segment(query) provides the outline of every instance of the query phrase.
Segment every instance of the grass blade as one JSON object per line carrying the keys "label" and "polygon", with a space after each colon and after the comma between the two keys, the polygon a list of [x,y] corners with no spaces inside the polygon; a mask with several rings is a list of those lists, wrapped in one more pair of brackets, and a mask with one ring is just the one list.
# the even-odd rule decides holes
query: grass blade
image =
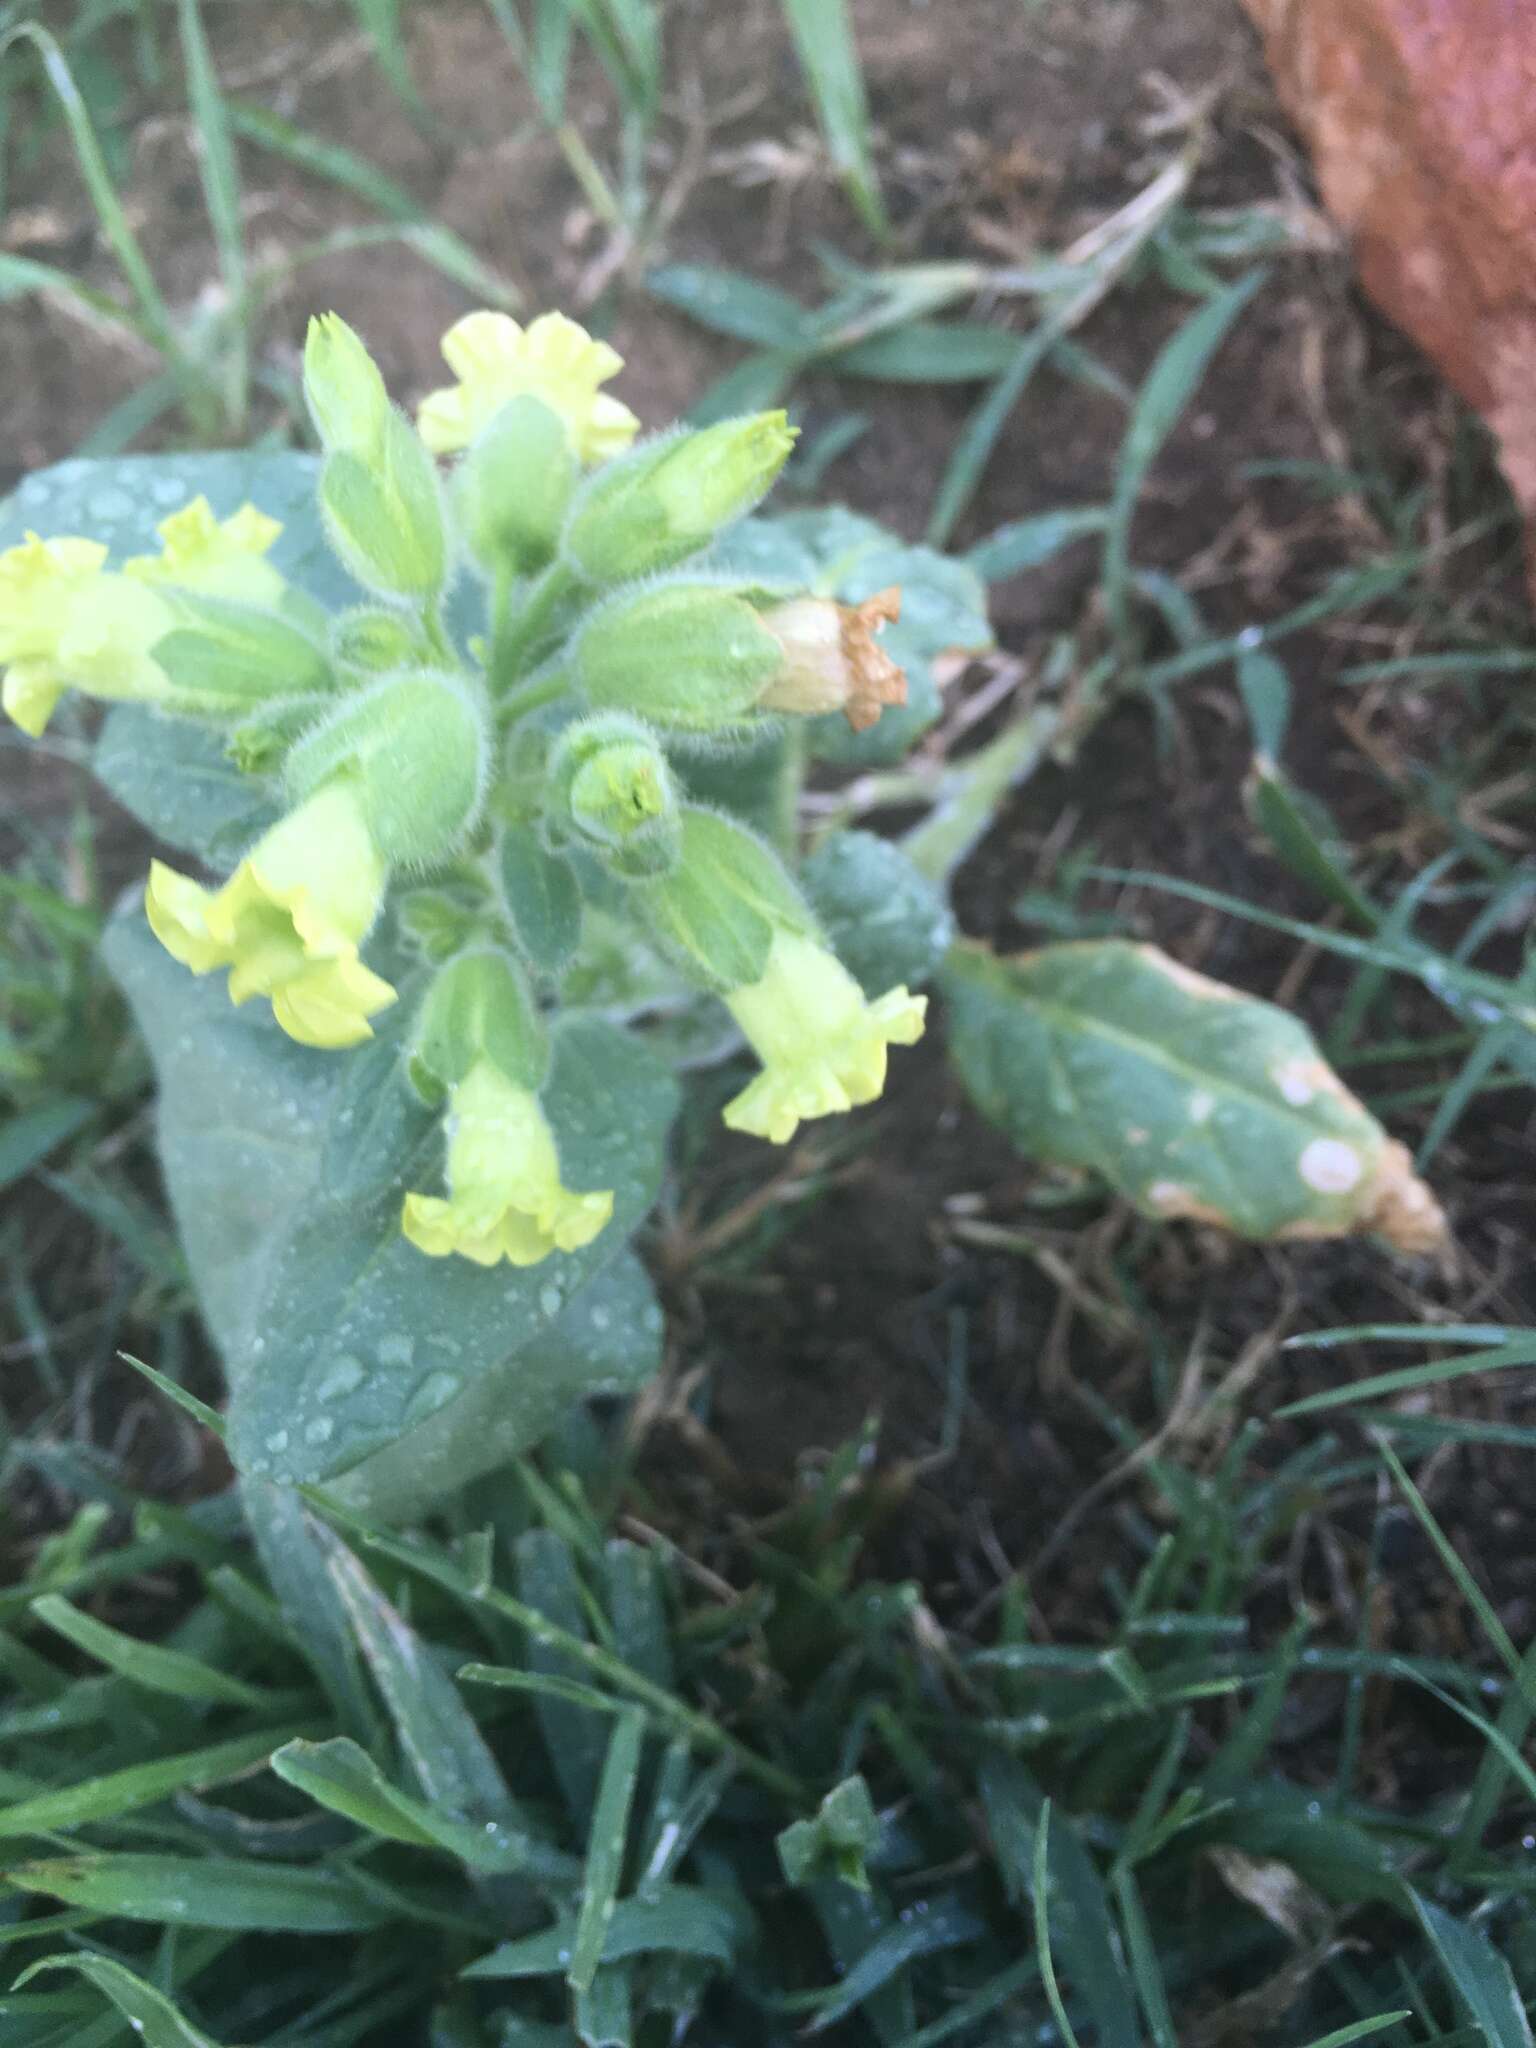
{"label": "grass blade", "polygon": [[1150,470],[1195,393],[1220,344],[1263,280],[1263,272],[1252,272],[1199,309],[1161,351],[1138,396],[1120,458],[1103,554],[1102,585],[1107,614],[1122,646],[1129,643],[1131,578],[1129,546],[1132,521]]}
{"label": "grass blade", "polygon": [[136,1639],[80,1611],[60,1595],[50,1594],[33,1601],[31,1611],[39,1620],[94,1659],[134,1683],[156,1692],[200,1703],[259,1707],[268,1703],[267,1692],[219,1668],[182,1653]]}
{"label": "grass blade", "polygon": [[88,109],[57,40],[37,23],[22,23],[0,39],[0,61],[16,42],[25,41],[35,49],[68,127],[75,157],[104,235],[129,284],[144,331],[165,356],[183,370],[191,384],[199,381],[180,339],[171,314],[131,226],[114,183]]}
{"label": "grass blade", "polygon": [[930,546],[944,547],[975,492],[998,439],[1012,411],[1057,339],[1056,328],[1048,321],[1020,340],[1013,359],[965,424],[944,472],[924,537]]}
{"label": "grass blade", "polygon": [[1491,2048],[1532,2048],[1531,2028],[1508,1962],[1496,1952],[1482,1930],[1443,1911],[1409,1888],[1411,1904],[1456,1997]]}
{"label": "grass blade", "polygon": [[521,1834],[529,1832],[523,1812],[513,1798],[492,1753],[448,1675],[374,1583],[355,1556],[335,1536],[314,1526],[329,1550],[329,1569],[366,1661],[383,1696],[412,1769],[426,1797],[458,1818],[499,1825]]}
{"label": "grass blade", "polygon": [[60,1145],[78,1132],[88,1122],[98,1106],[85,1098],[60,1094],[0,1124],[0,1192],[22,1178]]}
{"label": "grass blade", "polygon": [[208,1787],[265,1764],[275,1747],[309,1731],[293,1726],[280,1729],[260,1731],[224,1743],[110,1773],[38,1795],[0,1809],[0,1839],[50,1833],[112,1819],[160,1801],[183,1789]]}
{"label": "grass blade", "polygon": [[1042,1805],[1036,1834],[1032,1872],[1031,1894],[1036,1951],[1046,1995],[1062,2039],[1067,2048],[1079,2048],[1078,2039],[1069,2019],[1056,1977],[1051,1948],[1049,1918],[1049,1862],[1051,1803],[1048,1798]]}
{"label": "grass blade", "polygon": [[419,121],[425,114],[424,106],[408,65],[401,27],[402,0],[350,0],[352,10],[371,43],[380,69],[406,109]]}
{"label": "grass blade", "polygon": [[289,1865],[246,1859],[120,1853],[43,1860],[10,1868],[5,1881],[20,1890],[43,1893],[115,1917],[179,1926],[311,1935],[364,1931],[380,1925],[383,1915],[340,1872],[323,1866]]}
{"label": "grass blade", "polygon": [[594,1806],[580,1911],[567,1976],[570,1987],[579,1997],[589,1992],[596,1977],[623,1872],[631,1811],[637,1786],[645,1719],[640,1709],[626,1709],[614,1726]]}
{"label": "grass blade", "polygon": [[[1340,1406],[1354,1406],[1360,1402],[1419,1389],[1477,1374],[1536,1365],[1536,1336],[1461,1357],[1375,1375],[1354,1383],[1333,1387],[1276,1410],[1277,1421]],[[1417,1333],[1419,1341],[1443,1341],[1440,1332],[1427,1328]]]}
{"label": "grass blade", "polygon": [[34,1964],[17,1979],[18,1990],[44,1972],[72,1969],[88,1980],[127,2021],[142,2048],[218,2048],[218,2044],[182,2017],[168,1999],[159,1991],[110,1957],[89,1954],[50,1956]]}
{"label": "grass blade", "polygon": [[490,306],[513,311],[521,301],[520,294],[486,265],[460,236],[424,215],[406,190],[344,145],[303,131],[263,106],[238,101],[230,104],[230,122],[238,136],[353,194],[387,218],[412,229],[411,244],[442,273]]}
{"label": "grass blade", "polygon": [[228,427],[237,439],[243,432],[249,408],[250,340],[246,314],[246,262],[241,186],[226,104],[216,77],[198,0],[178,0],[178,18],[199,171],[228,306],[232,310],[224,388],[224,404]]}
{"label": "grass blade", "polygon": [[830,154],[861,221],[877,239],[885,240],[890,232],[873,159],[868,106],[846,0],[782,0],[782,6]]}

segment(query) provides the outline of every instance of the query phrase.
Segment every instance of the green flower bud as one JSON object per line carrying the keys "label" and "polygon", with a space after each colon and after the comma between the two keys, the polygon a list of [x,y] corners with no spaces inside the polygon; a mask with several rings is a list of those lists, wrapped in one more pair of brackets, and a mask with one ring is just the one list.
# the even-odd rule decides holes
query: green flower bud
{"label": "green flower bud", "polygon": [[601,585],[632,579],[674,566],[713,541],[721,530],[749,512],[770,490],[797,439],[783,411],[741,417],[650,444],[598,471],[579,497],[562,544],[563,559],[586,581]]}
{"label": "green flower bud", "polygon": [[373,460],[381,449],[392,409],[382,375],[359,336],[335,313],[316,317],[309,322],[304,355],[304,390],[308,407],[320,441],[328,452],[344,450]]}
{"label": "green flower bud", "polygon": [[205,595],[167,590],[163,595],[171,613],[171,629],[153,644],[153,657],[170,687],[169,708],[207,718],[237,717],[272,699],[319,695],[329,691],[333,677],[324,652],[308,636],[277,613]]}
{"label": "green flower bud", "polygon": [[355,790],[362,816],[389,866],[423,866],[447,857],[462,841],[478,817],[487,774],[489,747],[485,707],[464,678],[444,673],[416,672],[389,678],[340,703],[333,714],[296,744],[286,763],[285,780],[292,795],[301,799],[323,784],[343,776]]}
{"label": "green flower bud", "polygon": [[429,452],[404,417],[390,410],[384,417],[377,447],[367,451],[342,448],[328,456],[321,474],[318,500],[333,547],[351,573],[366,587],[385,595],[419,599],[434,594],[443,584],[447,568],[447,544],[438,473]]}
{"label": "green flower bud", "polygon": [[620,595],[591,614],[570,644],[569,659],[575,683],[594,708],[635,711],[661,726],[709,732],[747,717],[785,662],[781,646],[745,600],[714,584],[675,582]]}
{"label": "green flower bud", "polygon": [[425,960],[440,964],[466,948],[482,926],[488,892],[457,878],[451,885],[424,887],[404,891],[395,902],[395,913],[400,933]]}
{"label": "green flower bud", "polygon": [[281,698],[262,705],[227,734],[224,751],[226,756],[243,774],[264,775],[277,771],[294,743],[334,707],[334,696],[327,694]]}
{"label": "green flower bud", "polygon": [[360,607],[336,616],[331,624],[331,647],[334,660],[342,667],[380,675],[429,660],[431,651],[413,621],[398,611],[386,608]]}
{"label": "green flower bud", "polygon": [[682,811],[680,860],[674,870],[636,891],[641,910],[655,937],[695,982],[724,994],[757,981],[765,971],[776,932],[815,935],[816,920],[777,856],[747,828],[719,813],[687,805]]}
{"label": "green flower bud", "polygon": [[581,470],[565,421],[538,397],[521,395],[504,404],[477,436],[453,478],[453,497],[461,529],[478,564],[490,574],[506,571],[521,575],[534,574],[552,560]]}
{"label": "green flower bud", "polygon": [[413,1084],[428,1102],[437,1102],[481,1060],[488,1060],[518,1086],[537,1091],[548,1070],[548,1040],[521,969],[506,954],[488,947],[461,953],[436,974],[419,1013],[408,1056],[408,1070]]}
{"label": "green flower bud", "polygon": [[669,764],[650,733],[642,725],[619,714],[594,718],[565,729],[551,764],[551,823],[559,834],[569,833],[624,880],[654,877],[676,865],[681,847],[681,814]]}

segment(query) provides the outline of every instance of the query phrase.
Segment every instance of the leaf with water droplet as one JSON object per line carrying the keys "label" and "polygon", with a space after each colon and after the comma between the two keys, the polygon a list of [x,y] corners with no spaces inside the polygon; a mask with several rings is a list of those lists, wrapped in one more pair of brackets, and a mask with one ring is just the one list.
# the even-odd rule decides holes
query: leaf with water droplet
{"label": "leaf with water droplet", "polygon": [[351,1508],[373,1520],[400,1522],[415,1516],[443,1491],[447,1474],[457,1486],[504,1467],[547,1435],[579,1400],[633,1391],[655,1374],[661,1363],[663,1318],[644,1268],[632,1252],[624,1251],[579,1292],[554,1322],[520,1352],[468,1381],[461,1393],[394,1445],[374,1455],[331,1484],[331,1491]]}
{"label": "leaf with water droplet", "polygon": [[[194,980],[157,945],[137,911],[115,918],[104,941],[107,962],[130,998],[157,1065],[161,1162],[191,1269],[231,1384],[229,1446],[236,1463],[290,1483],[334,1478],[414,1429],[436,1432],[439,1416],[455,1416],[472,1387],[489,1380],[512,1401],[520,1429],[544,1433],[593,1380],[574,1349],[529,1358],[513,1376],[504,1372],[618,1255],[655,1196],[677,1091],[665,1067],[639,1042],[594,1019],[568,1020],[555,1030],[547,1104],[570,1185],[615,1190],[614,1221],[588,1248],[523,1270],[425,1258],[398,1231],[403,1192],[438,1183],[442,1142],[435,1119],[374,1117],[370,1130],[393,1129],[398,1151],[370,1142],[368,1171],[336,1181],[338,1118],[357,1114],[352,1054],[319,1053],[290,1042],[255,1004],[236,1011],[215,979]],[[392,1017],[365,1056],[374,1086],[408,1099],[387,1047],[402,1025]],[[439,1431],[430,1488],[445,1493],[460,1480]],[[341,1360],[366,1361],[362,1376],[337,1378]]]}

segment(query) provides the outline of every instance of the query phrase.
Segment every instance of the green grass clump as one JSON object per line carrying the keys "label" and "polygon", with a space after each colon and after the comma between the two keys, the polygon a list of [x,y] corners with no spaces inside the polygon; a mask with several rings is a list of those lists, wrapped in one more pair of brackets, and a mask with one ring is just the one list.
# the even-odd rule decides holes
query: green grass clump
{"label": "green grass clump", "polygon": [[[1105,1580],[1106,1626],[1072,1646],[1037,1639],[1026,1588],[1009,1587],[988,1638],[940,1625],[915,1587],[869,1576],[868,1536],[882,1493],[857,1442],[768,1530],[743,1539],[731,1579],[700,1571],[619,1509],[645,1505],[585,1423],[546,1456],[465,1498],[431,1537],[368,1528],[336,1505],[259,1485],[176,1511],[116,1491],[133,1531],[116,1549],[99,1546],[103,1508],[87,1506],[0,1601],[0,1837],[6,1845],[0,1936],[17,1982],[0,2003],[7,2044],[59,2048],[142,2037],[154,2043],[396,2043],[787,2044],[807,2037],[906,2048],[1056,2041],[1108,2048],[1229,2040],[1517,2044],[1536,1979],[1528,1864],[1515,1818],[1536,1792],[1521,1746],[1536,1702],[1536,1662],[1516,1653],[1384,1436],[1379,1460],[1322,1434],[1283,1454],[1251,1424],[1204,1478],[1148,1445],[1138,1572]],[[1355,1591],[1360,1616],[1374,1612],[1385,1524],[1407,1501],[1486,1633],[1486,1660],[1391,1656],[1275,1604],[1270,1588],[1300,1516],[1347,1504],[1374,1468],[1386,1481]],[[1446,1781],[1391,1807],[1369,1792],[1383,1705],[1438,1732]]]}

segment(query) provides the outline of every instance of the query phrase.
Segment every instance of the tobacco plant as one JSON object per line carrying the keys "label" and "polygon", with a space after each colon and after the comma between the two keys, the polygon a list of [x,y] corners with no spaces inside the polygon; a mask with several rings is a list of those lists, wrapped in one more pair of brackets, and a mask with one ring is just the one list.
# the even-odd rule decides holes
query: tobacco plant
{"label": "tobacco plant", "polygon": [[1337,1081],[1298,1022],[1126,941],[1055,945],[1010,962],[955,936],[934,863],[863,831],[807,839],[800,800],[807,774],[893,764],[939,717],[939,656],[987,644],[982,588],[971,571],[842,510],[754,518],[796,441],[782,411],[650,435],[607,388],[621,359],[569,319],[474,312],[443,339],[452,381],[405,417],[359,338],[335,316],[310,328],[305,391],[323,453],[70,463],[30,481],[11,505],[0,568],[3,708],[34,739],[75,695],[111,705],[93,750],[97,774],[168,848],[110,926],[106,958],[135,1008],[157,1068],[163,1168],[195,1283],[230,1377],[229,1445],[244,1473],[326,1483],[371,1508],[402,1514],[523,1449],[585,1393],[627,1390],[656,1368],[662,1320],[631,1242],[658,1190],[681,1078],[746,1052],[753,1068],[722,1108],[725,1125],[773,1146],[874,1101],[925,1030],[929,978],[949,997],[951,1051],[979,1107],[1035,1156],[1098,1175],[1153,1217],[1192,1217],[1254,1238],[1376,1230],[1411,1251],[1436,1242],[1440,1217],[1397,1146]]}

